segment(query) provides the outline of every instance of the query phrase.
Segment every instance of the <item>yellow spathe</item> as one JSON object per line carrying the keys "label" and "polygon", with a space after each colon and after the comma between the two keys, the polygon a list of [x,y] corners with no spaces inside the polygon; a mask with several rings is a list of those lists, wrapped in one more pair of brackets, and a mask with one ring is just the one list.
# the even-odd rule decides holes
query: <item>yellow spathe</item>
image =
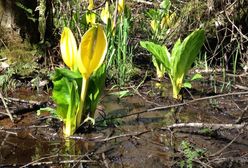
{"label": "yellow spathe", "polygon": [[69,28],[68,27],[64,27],[61,37],[60,42],[60,46],[62,58],[64,62],[70,69],[74,69],[75,65],[75,61],[74,61],[76,57],[77,53],[77,46],[76,41],[73,34]]}
{"label": "yellow spathe", "polygon": [[96,21],[96,14],[94,13],[87,13],[86,16],[86,20],[87,24],[94,25]]}
{"label": "yellow spathe", "polygon": [[125,0],[119,0],[118,3],[118,13],[122,14],[121,13],[123,12],[125,5]]}
{"label": "yellow spathe", "polygon": [[89,0],[88,10],[92,10],[94,7],[94,0]]}
{"label": "yellow spathe", "polygon": [[109,19],[110,19],[109,6],[107,1],[105,4],[105,8],[103,8],[103,10],[101,12],[100,16],[102,21],[106,24],[107,24]]}
{"label": "yellow spathe", "polygon": [[96,25],[91,28],[83,35],[79,48],[79,52],[77,58],[77,62],[78,68],[82,75],[85,79],[88,79],[92,73],[98,69],[102,64],[104,60],[107,50],[107,40],[106,36],[104,32],[103,26],[99,25]]}

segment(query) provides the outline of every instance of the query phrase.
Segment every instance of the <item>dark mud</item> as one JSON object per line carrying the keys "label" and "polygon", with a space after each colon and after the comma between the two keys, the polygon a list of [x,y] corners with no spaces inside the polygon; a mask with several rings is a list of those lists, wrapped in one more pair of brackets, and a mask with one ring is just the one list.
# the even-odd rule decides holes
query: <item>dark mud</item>
{"label": "dark mud", "polygon": [[[165,167],[180,167],[181,164],[188,165],[193,164],[193,167],[248,167],[248,132],[247,126],[237,128],[238,123],[235,124],[243,112],[247,105],[248,99],[248,94],[232,95],[192,102],[184,105],[172,108],[166,108],[163,110],[150,110],[161,105],[166,106],[183,103],[171,99],[170,90],[170,86],[163,86],[156,89],[154,81],[149,81],[142,85],[138,90],[134,89],[130,89],[131,96],[122,98],[109,94],[114,91],[107,91],[107,95],[103,96],[101,104],[98,110],[95,128],[90,133],[76,134],[69,139],[65,140],[62,136],[62,123],[46,113],[38,116],[35,110],[28,110],[14,116],[17,118],[15,123],[11,123],[9,119],[5,117],[0,120],[0,167],[19,167],[23,166],[32,167],[78,167],[82,166],[87,167],[132,167],[136,168]],[[208,81],[203,81],[194,83],[194,90],[184,91],[184,103],[201,97],[218,95],[223,93],[215,93],[213,88]],[[46,105],[50,105],[49,94],[41,94],[31,90],[24,89],[11,94],[8,96],[26,100],[30,100],[40,102],[46,102]],[[223,124],[223,127],[177,127],[169,129],[169,126],[176,123],[196,123]],[[182,146],[183,141],[189,144],[188,151],[194,152],[201,149],[202,153],[190,161],[190,157]],[[24,103],[16,102],[8,103],[9,106],[12,111],[20,108],[29,109],[28,102]],[[225,124],[233,124],[233,128],[224,128]],[[221,90],[224,85],[216,85],[217,90]],[[240,92],[243,90],[232,90],[231,93]],[[239,123],[245,123],[246,114],[243,121]],[[5,110],[1,105],[1,111]]]}

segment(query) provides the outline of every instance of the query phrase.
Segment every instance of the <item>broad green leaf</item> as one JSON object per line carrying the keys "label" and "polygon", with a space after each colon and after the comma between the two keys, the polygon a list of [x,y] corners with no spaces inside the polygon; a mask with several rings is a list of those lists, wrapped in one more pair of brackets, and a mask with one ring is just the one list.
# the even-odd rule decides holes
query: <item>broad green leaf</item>
{"label": "broad green leaf", "polygon": [[81,74],[79,72],[75,72],[70,70],[66,68],[57,68],[56,70],[55,68],[55,73],[53,74],[51,78],[52,78],[53,82],[54,81],[61,79],[62,77],[66,77],[72,79],[78,79],[82,78]]}
{"label": "broad green leaf", "polygon": [[176,92],[178,95],[180,90],[183,85],[183,80],[185,75],[191,67],[191,66],[195,60],[203,44],[204,40],[204,30],[200,29],[198,29],[190,34],[190,35],[186,37],[182,43],[181,43],[179,39],[174,46],[172,52],[172,66],[173,72],[171,73],[174,83],[175,89],[174,95],[175,99],[177,97]]}
{"label": "broad green leaf", "polygon": [[70,100],[67,111],[66,118],[64,121],[65,125],[63,130],[66,137],[70,136],[71,135],[75,132],[77,127],[76,122],[77,122],[77,118],[76,118],[79,101],[79,97],[77,89],[77,85],[76,81],[72,81],[70,84],[69,92],[70,96]]}
{"label": "broad green leaf", "polygon": [[176,71],[177,73],[177,68],[178,64],[181,54],[181,41],[179,38],[174,45],[171,52],[171,61],[170,59],[171,65],[171,74],[174,78]]}
{"label": "broad green leaf", "polygon": [[69,96],[70,90],[70,83],[68,79],[64,77],[63,78],[57,81],[54,81],[53,84],[54,86],[52,96],[53,100],[57,103],[55,104],[61,104],[68,105],[70,102],[70,94]]}
{"label": "broad green leaf", "polygon": [[170,54],[165,46],[163,46],[156,44],[152,42],[146,41],[141,41],[140,44],[143,48],[147,49],[156,59],[158,62],[162,63],[165,68],[166,71],[169,72],[170,72]]}
{"label": "broad green leaf", "polygon": [[178,60],[173,63],[175,63],[174,67],[176,66],[177,71],[176,69],[177,76],[181,76],[182,74],[186,74],[187,72],[191,67],[191,66],[195,60],[204,42],[204,30],[200,29],[197,30],[193,32],[187,37],[185,39],[182,43],[180,47],[180,54],[176,55],[176,60]]}
{"label": "broad green leaf", "polygon": [[57,105],[56,112],[56,116],[64,122],[64,132],[66,136],[72,135],[75,132],[76,128],[76,119],[77,109],[79,101],[78,85],[76,81],[77,80],[72,80],[65,77],[64,77],[59,80],[53,82],[54,86],[53,90],[52,97],[54,101]]}
{"label": "broad green leaf", "polygon": [[102,94],[105,83],[106,73],[106,66],[104,63],[91,77],[89,83],[89,87],[87,93],[88,97],[87,98],[86,103],[91,114],[90,115],[93,119],[95,111],[99,102],[101,95]]}

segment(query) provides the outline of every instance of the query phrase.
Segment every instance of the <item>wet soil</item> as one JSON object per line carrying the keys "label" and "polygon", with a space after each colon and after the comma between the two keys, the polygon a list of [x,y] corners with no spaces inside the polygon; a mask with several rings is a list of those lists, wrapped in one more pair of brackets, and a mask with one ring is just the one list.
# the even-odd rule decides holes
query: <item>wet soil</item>
{"label": "wet soil", "polygon": [[[236,127],[241,125],[236,122],[247,106],[248,98],[248,93],[241,93],[245,90],[231,90],[226,85],[216,84],[212,86],[213,83],[208,80],[202,80],[193,84],[193,89],[183,92],[184,98],[183,102],[189,102],[203,97],[214,96],[229,92],[232,93],[239,92],[242,94],[231,95],[203,100],[180,105],[182,103],[171,99],[171,89],[169,85],[158,85],[155,81],[151,80],[142,84],[140,88],[130,87],[127,89],[133,94],[126,97],[120,98],[112,94],[113,90],[107,90],[98,109],[95,128],[90,131],[84,133],[80,132],[76,134],[69,139],[64,139],[62,135],[62,123],[47,113],[38,116],[32,105],[28,102],[20,102],[14,101],[7,103],[12,111],[20,109],[31,109],[15,115],[16,122],[12,124],[8,118],[2,117],[0,121],[0,167],[107,167],[127,167],[131,168],[170,167],[178,167],[193,164],[193,167],[248,167],[248,130],[246,125],[245,125],[247,114],[242,117],[245,119],[240,122],[245,127]],[[39,93],[25,88],[16,91],[7,96],[17,98],[21,100],[30,100],[38,102],[46,102],[46,106],[53,106],[47,102],[51,102],[47,93]],[[178,123],[203,123],[212,124],[212,127],[203,126],[201,127],[169,127]],[[191,155],[199,149],[203,153],[190,160]],[[153,109],[162,106],[169,106],[175,104],[179,106],[157,110]],[[189,142],[188,151],[182,146],[182,142]],[[226,128],[224,124],[233,124],[232,128]],[[217,129],[214,124],[222,124]],[[0,110],[4,112],[2,104]],[[168,83],[166,80],[161,83]],[[223,93],[219,93],[222,89]]]}

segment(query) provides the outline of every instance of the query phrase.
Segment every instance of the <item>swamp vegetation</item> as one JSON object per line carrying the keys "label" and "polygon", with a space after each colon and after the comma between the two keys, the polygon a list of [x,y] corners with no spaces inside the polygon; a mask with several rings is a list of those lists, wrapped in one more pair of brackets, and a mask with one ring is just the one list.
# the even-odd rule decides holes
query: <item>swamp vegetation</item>
{"label": "swamp vegetation", "polygon": [[242,0],[102,0],[0,0],[0,167],[145,167],[248,167],[248,162],[248,46],[248,0]]}

